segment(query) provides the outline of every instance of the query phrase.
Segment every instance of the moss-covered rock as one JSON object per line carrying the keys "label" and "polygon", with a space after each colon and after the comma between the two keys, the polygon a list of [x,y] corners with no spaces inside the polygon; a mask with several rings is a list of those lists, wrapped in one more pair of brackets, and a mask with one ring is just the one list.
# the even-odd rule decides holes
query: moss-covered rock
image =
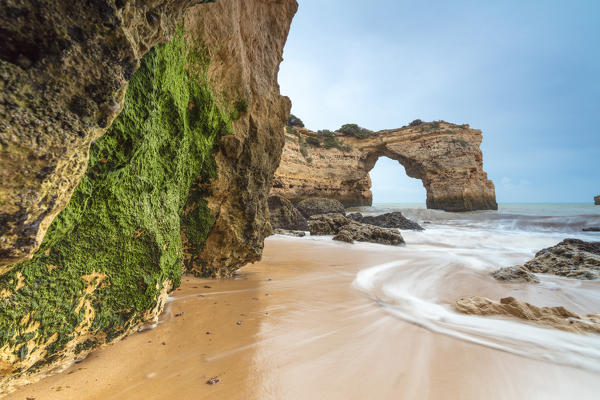
{"label": "moss-covered rock", "polygon": [[88,169],[67,206],[51,225],[39,250],[31,260],[20,263],[0,277],[0,372],[13,376],[49,367],[53,362],[80,356],[92,348],[121,336],[146,321],[152,320],[162,308],[168,290],[179,285],[183,265],[201,251],[213,219],[203,198],[210,179],[216,177],[215,145],[221,136],[231,133],[231,112],[218,105],[205,78],[208,61],[198,44],[188,48],[180,30],[173,41],[154,48],[143,58],[141,66],[130,82],[123,111],[108,132],[91,146]]}

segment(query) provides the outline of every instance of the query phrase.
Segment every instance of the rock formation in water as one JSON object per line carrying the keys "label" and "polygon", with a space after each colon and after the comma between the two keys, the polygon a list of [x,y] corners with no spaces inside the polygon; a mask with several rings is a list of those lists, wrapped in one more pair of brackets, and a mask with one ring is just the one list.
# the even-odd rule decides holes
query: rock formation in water
{"label": "rock formation in water", "polygon": [[455,308],[462,313],[483,316],[490,316],[495,315],[500,316],[513,317],[540,325],[544,327],[553,328],[578,333],[593,333],[600,334],[600,315],[596,314],[591,314],[583,317],[560,306],[556,307],[538,307],[511,297],[503,298],[498,302],[482,297],[476,296],[472,297],[459,299],[455,304]]}
{"label": "rock formation in water", "polygon": [[297,6],[296,1],[221,0],[215,4],[208,0],[98,1],[8,0],[0,9],[2,47],[0,53],[0,248],[0,392],[37,379],[60,365],[82,357],[93,348],[122,337],[161,313],[168,291],[178,286],[183,269],[203,275],[226,276],[243,265],[260,257],[264,237],[271,232],[266,201],[284,141],[282,131],[291,103],[279,94],[277,74],[287,33]]}
{"label": "rock formation in water", "polygon": [[427,192],[427,207],[452,211],[463,211],[489,209],[497,209],[494,186],[483,169],[482,154],[480,148],[482,137],[480,130],[470,129],[468,125],[457,125],[441,121],[428,123],[423,123],[418,120],[401,129],[385,130],[374,133],[353,125],[345,125],[339,132],[324,131],[314,132],[298,126],[286,126],[286,141],[280,165],[275,174],[272,193],[285,196],[293,202],[312,197],[322,197],[340,200],[345,206],[370,205],[372,201],[371,184],[369,174],[379,157],[385,156],[398,161],[405,169],[408,176],[421,179]]}
{"label": "rock formation in water", "polygon": [[600,205],[600,195],[596,196],[594,198],[594,204],[596,205]]}
{"label": "rock formation in water", "polygon": [[536,253],[535,257],[522,266],[531,272],[550,274],[572,278],[587,280],[596,279],[600,278],[600,242],[587,242],[576,239],[566,239],[555,246],[543,249]]}
{"label": "rock formation in water", "polygon": [[551,274],[571,278],[585,280],[600,279],[600,242],[587,242],[577,239],[566,239],[554,246],[540,250],[536,253],[535,257],[521,266],[506,267],[493,272],[492,275],[496,280],[511,282],[529,282],[536,283],[540,281],[533,273]]}
{"label": "rock formation in water", "polygon": [[314,215],[309,218],[309,230],[312,235],[334,235],[333,240],[343,241],[350,243],[357,241],[368,242],[391,245],[395,245],[404,244],[403,237],[397,229],[385,228],[373,225],[357,222],[339,213],[330,213],[328,214],[318,214]]}
{"label": "rock formation in water", "polygon": [[395,228],[403,230],[417,230],[419,231],[424,230],[419,224],[403,216],[401,212],[398,211],[374,216],[364,216],[360,213],[352,213],[347,215],[347,217],[355,221],[386,228]]}

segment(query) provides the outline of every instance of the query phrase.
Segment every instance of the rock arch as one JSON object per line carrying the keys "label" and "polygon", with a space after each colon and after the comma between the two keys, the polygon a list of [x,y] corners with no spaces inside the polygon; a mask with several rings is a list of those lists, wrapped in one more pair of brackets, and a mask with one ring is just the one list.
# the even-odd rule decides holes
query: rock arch
{"label": "rock arch", "polygon": [[480,130],[472,129],[467,125],[457,125],[440,121],[378,132],[366,138],[347,137],[340,134],[335,135],[337,145],[327,149],[306,144],[316,143],[315,139],[306,141],[309,136],[319,138],[319,134],[300,128],[294,128],[295,133],[288,133],[281,163],[275,174],[273,192],[295,200],[318,196],[338,199],[347,206],[368,205],[372,203],[370,172],[380,157],[384,156],[397,161],[404,167],[407,175],[421,180],[427,192],[427,208],[451,211],[463,211],[497,209],[494,186],[483,169],[483,162],[480,147],[482,136]]}

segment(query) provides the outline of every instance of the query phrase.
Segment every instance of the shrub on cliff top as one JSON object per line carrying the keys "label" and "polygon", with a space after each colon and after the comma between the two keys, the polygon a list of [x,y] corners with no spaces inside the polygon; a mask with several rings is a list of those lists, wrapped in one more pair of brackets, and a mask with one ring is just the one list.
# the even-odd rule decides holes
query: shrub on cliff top
{"label": "shrub on cliff top", "polygon": [[308,136],[306,139],[306,143],[312,146],[316,147],[320,147],[321,145],[321,144],[320,140],[316,137],[312,136]]}
{"label": "shrub on cliff top", "polygon": [[374,134],[374,132],[368,129],[360,127],[356,124],[345,124],[336,131],[341,133],[345,136],[352,136],[358,138],[365,138],[370,136]]}
{"label": "shrub on cliff top", "polygon": [[304,126],[303,122],[297,117],[295,115],[291,114],[290,115],[287,122],[286,123],[287,126],[294,126],[303,128]]}

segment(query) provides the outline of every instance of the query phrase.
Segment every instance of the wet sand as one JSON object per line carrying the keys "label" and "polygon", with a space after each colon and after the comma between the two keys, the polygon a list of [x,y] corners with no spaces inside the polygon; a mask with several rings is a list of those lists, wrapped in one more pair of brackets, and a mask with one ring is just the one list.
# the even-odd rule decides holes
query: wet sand
{"label": "wet sand", "polygon": [[[176,290],[157,327],[131,336],[123,341],[97,351],[64,372],[23,388],[5,398],[22,400],[107,399],[434,399],[596,399],[600,389],[600,374],[530,359],[441,335],[399,320],[351,285],[358,270],[398,259],[404,249],[387,246],[366,246],[306,239],[271,237],[266,241],[263,261],[241,269],[236,280],[212,280],[184,277],[181,288]],[[215,376],[219,383],[210,385],[205,382]]]}

